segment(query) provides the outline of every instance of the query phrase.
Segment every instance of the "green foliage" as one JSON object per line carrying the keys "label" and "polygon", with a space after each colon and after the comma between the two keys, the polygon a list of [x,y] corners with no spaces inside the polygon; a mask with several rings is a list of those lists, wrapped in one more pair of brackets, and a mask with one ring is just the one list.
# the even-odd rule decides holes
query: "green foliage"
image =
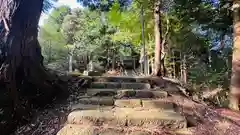
{"label": "green foliage", "polygon": [[107,11],[109,11],[109,10],[115,2],[117,2],[121,5],[120,6],[122,9],[127,7],[131,2],[131,0],[76,0],[79,2],[84,6],[89,8],[91,10]]}
{"label": "green foliage", "polygon": [[93,11],[86,9],[82,9],[78,8],[70,10],[67,6],[61,6],[52,11],[48,19],[44,23],[40,30],[39,37],[40,43],[42,47],[43,54],[45,58],[45,63],[49,63],[61,60],[63,60],[63,63],[68,63],[67,60],[68,54],[74,55],[72,56],[77,59],[82,56],[90,56],[90,59],[98,63],[99,59],[104,60],[108,58],[119,57],[125,53],[118,51],[121,47],[123,45],[122,42],[112,40],[113,33],[114,35],[117,29],[110,25],[103,12]]}
{"label": "green foliage", "polygon": [[[112,6],[111,10],[108,13],[108,19],[110,23],[118,29],[117,33],[115,33],[112,37],[114,41],[119,41],[133,44],[134,49],[139,51],[141,49],[142,37],[142,26],[140,18],[141,16],[141,11],[140,13],[141,6],[138,1],[133,1],[131,5],[128,9],[124,11],[120,10],[120,4],[116,3]],[[144,10],[145,14],[144,15],[145,35],[147,48],[151,48],[153,44],[152,43],[154,35],[153,30],[154,29],[152,17],[153,14],[152,9],[149,8],[147,4],[150,4],[147,2],[143,2],[147,5],[144,5]]]}
{"label": "green foliage", "polygon": [[106,49],[106,47],[110,46],[112,44],[109,35],[113,32],[114,32],[111,28],[101,22],[101,18],[99,18],[99,12],[93,11],[83,10],[79,9],[75,9],[72,13],[66,16],[64,20],[64,22],[62,26],[63,32],[64,35],[70,44],[75,45],[75,53],[80,53],[91,54],[93,58],[94,57],[101,56]]}
{"label": "green foliage", "polygon": [[[103,60],[107,58],[119,57],[133,54],[129,48],[133,48],[133,52],[140,52],[142,41],[141,6],[144,10],[145,40],[148,55],[152,58],[155,50],[154,45],[155,44],[153,12],[153,0],[120,0],[116,1],[112,0],[93,0],[91,1],[79,0],[79,2],[89,8],[79,9],[79,8],[70,10],[68,7],[59,7],[52,12],[40,30],[40,42],[43,47],[43,51],[45,58],[49,59],[50,48],[57,53],[51,54],[50,60],[64,59],[66,64],[66,58],[70,50],[74,50],[72,54],[76,57],[83,55],[90,55],[92,60],[101,65],[99,59]],[[231,67],[229,60],[229,53],[225,53],[226,49],[231,48],[232,41],[228,41],[220,38],[225,35],[231,39],[231,31],[232,20],[231,13],[229,9],[231,5],[229,2],[222,0],[217,4],[212,1],[192,0],[163,0],[161,17],[163,34],[166,41],[165,50],[167,54],[166,65],[169,66],[174,63],[170,60],[173,55],[169,53],[171,49],[177,50],[181,53],[180,62],[182,62],[183,55],[187,57],[187,68],[189,83],[211,87],[216,87],[220,85],[228,86],[229,78],[229,71]],[[213,55],[210,52],[214,42],[218,43],[223,40],[226,45],[222,51]],[[211,56],[212,61],[208,61]]]}
{"label": "green foliage", "polygon": [[42,53],[45,59],[44,58],[44,63],[47,64],[58,61],[66,61],[67,57],[68,50],[65,48],[66,42],[60,29],[64,18],[70,12],[70,8],[66,6],[61,6],[52,11],[49,16],[48,19],[44,20],[44,22],[43,26],[40,27],[39,36],[39,41],[42,48]]}
{"label": "green foliage", "polygon": [[231,33],[232,31],[230,26],[232,25],[232,15],[230,9],[231,5],[231,1],[221,0],[217,1],[218,5],[214,0],[209,1],[195,0],[196,1],[188,0],[174,0],[175,4],[174,5],[175,12],[178,17],[183,21],[189,23],[197,23],[198,25],[202,25],[202,28],[207,29],[213,29],[220,32],[226,32]]}

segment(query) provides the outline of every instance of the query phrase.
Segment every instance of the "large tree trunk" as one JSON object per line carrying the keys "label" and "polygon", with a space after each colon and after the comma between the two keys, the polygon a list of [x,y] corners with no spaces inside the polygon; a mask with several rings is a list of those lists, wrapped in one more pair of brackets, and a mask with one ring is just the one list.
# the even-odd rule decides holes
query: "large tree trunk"
{"label": "large tree trunk", "polygon": [[155,58],[154,63],[155,61],[153,75],[157,76],[161,76],[161,51],[162,47],[161,43],[162,39],[161,32],[161,20],[160,16],[161,14],[160,12],[161,0],[155,0],[154,7],[154,13],[155,25],[154,23],[155,27]]}
{"label": "large tree trunk", "polygon": [[31,72],[30,68],[35,67],[42,67],[42,59],[41,52],[39,44],[37,40],[37,32],[38,22],[42,8],[43,0],[34,1],[28,0],[1,0],[0,2],[1,8],[0,6],[1,12],[1,22],[2,30],[1,34],[2,44],[1,43],[2,49],[2,57],[1,77],[4,81],[8,82],[7,87],[11,95],[13,108],[15,108],[17,101],[17,92],[16,85],[17,73],[23,74],[29,76]]}
{"label": "large tree trunk", "polygon": [[230,108],[235,110],[239,110],[240,91],[240,10],[239,6],[240,2],[239,0],[234,0],[233,3],[233,17],[234,35],[234,41],[232,59],[232,72],[230,88]]}
{"label": "large tree trunk", "polygon": [[[45,104],[56,94],[57,94],[55,90],[57,89],[61,90],[59,85],[55,85],[54,78],[48,74],[43,66],[43,58],[41,54],[41,49],[39,43],[37,39],[38,35],[38,24],[43,5],[43,0],[0,0],[0,24],[1,28],[0,35],[1,44],[0,45],[1,52],[0,57],[1,63],[0,74],[1,92],[8,89],[8,94],[10,98],[8,104],[12,110],[11,112],[13,117],[11,120],[19,119],[23,114],[19,113],[20,103],[19,96],[26,98],[33,103]],[[17,124],[3,125],[0,122],[0,128],[1,134],[8,134],[7,129]],[[61,92],[57,91],[59,93]]]}

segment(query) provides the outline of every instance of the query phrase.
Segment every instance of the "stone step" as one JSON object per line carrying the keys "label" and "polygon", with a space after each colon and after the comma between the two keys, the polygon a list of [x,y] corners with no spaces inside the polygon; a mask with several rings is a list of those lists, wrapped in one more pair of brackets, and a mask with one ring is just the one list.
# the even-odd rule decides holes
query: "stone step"
{"label": "stone step", "polygon": [[120,76],[108,76],[110,77],[102,76],[95,76],[91,79],[95,82],[137,82],[137,79],[134,77]]}
{"label": "stone step", "polygon": [[124,89],[87,89],[86,95],[87,94],[89,96],[116,96],[116,98],[163,98],[167,97],[168,93],[165,91],[158,91],[149,89],[143,90]]}
{"label": "stone step", "polygon": [[151,88],[150,84],[146,83],[121,83],[121,88],[124,89],[150,89]]}
{"label": "stone step", "polygon": [[114,105],[117,107],[126,108],[135,108],[142,107],[142,104],[141,99],[118,99],[120,100],[116,100]]}
{"label": "stone step", "polygon": [[122,108],[114,108],[116,109],[108,110],[87,110],[75,111],[69,114],[67,122],[70,124],[89,124],[97,126],[105,125],[118,126],[126,126],[131,127],[133,126],[145,128],[152,127],[163,127],[166,129],[178,129],[185,128],[187,125],[186,120],[184,117],[177,113],[172,111],[166,111],[155,109],[148,109],[144,110],[144,109]]}
{"label": "stone step", "polygon": [[150,84],[146,83],[126,83],[110,82],[92,82],[91,87],[91,88],[95,88],[97,89],[101,88],[104,89],[102,88],[111,89],[149,89],[151,88]]}
{"label": "stone step", "polygon": [[121,83],[113,82],[92,82],[90,87],[94,89],[117,89],[121,88]]}
{"label": "stone step", "polygon": [[[88,125],[78,125],[68,124],[62,128],[57,134],[58,135],[153,135],[154,133],[154,131],[151,129],[139,129],[133,128],[127,129],[123,127],[96,127]],[[168,135],[163,132],[161,132],[161,129],[156,129],[155,128],[155,132],[157,130],[158,134],[164,135]]]}
{"label": "stone step", "polygon": [[117,93],[116,89],[87,89],[87,90],[86,94],[90,96],[115,96]]}
{"label": "stone step", "polygon": [[116,129],[102,129],[95,127],[87,125],[86,126],[80,125],[67,124],[67,125],[60,130],[57,134],[58,135],[123,135],[125,134],[124,131],[123,131]]}
{"label": "stone step", "polygon": [[[114,106],[124,108],[138,108],[140,107],[154,109],[162,109],[169,110],[174,108],[174,107],[173,103],[167,102],[163,99],[152,99],[148,98],[132,99],[116,99],[115,101],[114,97],[85,97],[78,100],[77,103],[74,104],[73,109],[80,109],[85,107],[85,106],[82,105],[87,105],[86,107],[91,107],[90,105],[107,106]],[[80,107],[77,107],[78,106]]]}
{"label": "stone step", "polygon": [[125,90],[118,90],[117,92],[117,96],[115,97],[120,98],[164,98],[168,96],[168,93],[165,91],[158,91],[149,89],[145,90],[138,90],[129,89]]}
{"label": "stone step", "polygon": [[85,104],[97,105],[112,106],[114,105],[114,98],[112,97],[85,97],[87,98],[82,98],[78,100],[78,103]]}
{"label": "stone step", "polygon": [[113,107],[114,106],[109,106],[99,105],[87,104],[77,103],[75,104],[71,104],[69,107],[69,108],[71,111],[82,110],[88,110],[101,109],[99,110],[112,109]]}
{"label": "stone step", "polygon": [[156,80],[160,78],[156,77],[152,77],[136,76],[92,76],[92,80],[95,82],[131,82],[146,83],[151,81],[152,80]]}
{"label": "stone step", "polygon": [[170,110],[174,110],[174,104],[169,102],[164,101],[166,100],[156,99],[142,99],[142,106],[143,108],[154,109],[159,109]]}
{"label": "stone step", "polygon": [[169,110],[173,110],[174,108],[174,107],[173,103],[166,102],[165,100],[155,99],[117,99],[114,104],[116,107],[125,108],[137,108],[141,107],[145,109],[156,109]]}

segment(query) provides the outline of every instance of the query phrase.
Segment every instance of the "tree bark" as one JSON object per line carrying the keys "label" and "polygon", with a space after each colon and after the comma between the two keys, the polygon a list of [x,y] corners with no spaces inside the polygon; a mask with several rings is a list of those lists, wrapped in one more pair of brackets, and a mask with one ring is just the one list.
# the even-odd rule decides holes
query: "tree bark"
{"label": "tree bark", "polygon": [[153,75],[156,76],[161,76],[161,51],[162,47],[161,43],[162,39],[161,30],[161,17],[160,17],[161,15],[160,10],[161,4],[161,0],[155,0],[154,7],[154,13],[155,25],[154,23],[155,29],[154,28],[155,32],[155,57],[154,70]]}
{"label": "tree bark", "polygon": [[[68,65],[69,69],[69,72],[73,72],[73,58],[74,48],[70,48],[69,55],[69,61]],[[81,58],[81,60],[82,60],[82,59]]]}
{"label": "tree bark", "polygon": [[[9,95],[10,99],[8,104],[11,104],[12,111],[14,119],[19,119],[19,117],[22,117],[22,114],[18,114],[20,106],[19,97],[20,95],[25,97],[33,103],[38,103],[42,105],[46,103],[56,95],[61,92],[59,90],[61,90],[60,85],[56,85],[55,78],[48,73],[43,66],[43,58],[41,54],[41,49],[39,43],[37,39],[38,35],[38,24],[41,13],[43,6],[43,0],[0,0],[0,24],[1,28],[0,35],[0,62],[1,66],[0,71],[0,81],[3,86],[1,84],[1,89],[8,90]],[[13,126],[15,125],[2,126],[0,122],[0,129],[2,134],[9,134],[4,132],[8,126]],[[32,98],[26,95],[26,93],[31,95]],[[58,91],[55,90],[59,89]]]}
{"label": "tree bark", "polygon": [[116,70],[116,66],[115,68],[116,62],[115,49],[113,49],[112,62],[112,70]]}
{"label": "tree bark", "polygon": [[182,68],[182,73],[183,77],[182,75],[182,80],[184,84],[187,84],[187,69],[186,60],[186,56],[187,55],[183,54]]}
{"label": "tree bark", "polygon": [[73,70],[73,55],[71,54],[69,54],[69,72],[72,72]]}
{"label": "tree bark", "polygon": [[230,103],[229,107],[234,110],[239,110],[240,91],[240,9],[239,4],[240,6],[240,1],[238,0],[234,0],[233,3],[233,19],[234,39],[233,43],[234,43],[233,47],[232,62],[232,71],[230,89]]}
{"label": "tree bark", "polygon": [[[1,0],[0,2],[1,8],[0,6],[1,11],[0,13],[1,17],[0,21],[2,26],[4,26],[1,33],[2,45],[1,45],[3,49],[0,51],[4,52],[2,57],[2,61],[1,74],[3,79],[8,83],[7,85],[12,98],[13,105],[16,105],[17,98],[16,81],[16,73],[19,68],[27,69],[23,71],[26,76],[31,73],[29,71],[31,67],[29,66],[42,66],[42,59],[41,50],[39,44],[37,40],[37,31],[38,23],[40,16],[43,4],[43,0],[34,1],[28,0],[14,0],[16,1],[10,0]],[[32,63],[33,65],[29,64]]]}

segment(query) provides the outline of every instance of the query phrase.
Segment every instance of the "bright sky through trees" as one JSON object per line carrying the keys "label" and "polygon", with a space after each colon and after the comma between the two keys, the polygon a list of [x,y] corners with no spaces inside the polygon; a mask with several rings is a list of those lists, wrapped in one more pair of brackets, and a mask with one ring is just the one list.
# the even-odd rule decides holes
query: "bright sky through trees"
{"label": "bright sky through trees", "polygon": [[[82,7],[81,6],[78,2],[77,4],[77,0],[58,0],[58,2],[54,5],[57,7],[62,5],[66,5],[72,8]],[[48,15],[44,13],[43,12],[39,22],[39,25],[42,25],[44,20],[45,19],[49,16]],[[50,12],[52,11],[51,9]]]}

